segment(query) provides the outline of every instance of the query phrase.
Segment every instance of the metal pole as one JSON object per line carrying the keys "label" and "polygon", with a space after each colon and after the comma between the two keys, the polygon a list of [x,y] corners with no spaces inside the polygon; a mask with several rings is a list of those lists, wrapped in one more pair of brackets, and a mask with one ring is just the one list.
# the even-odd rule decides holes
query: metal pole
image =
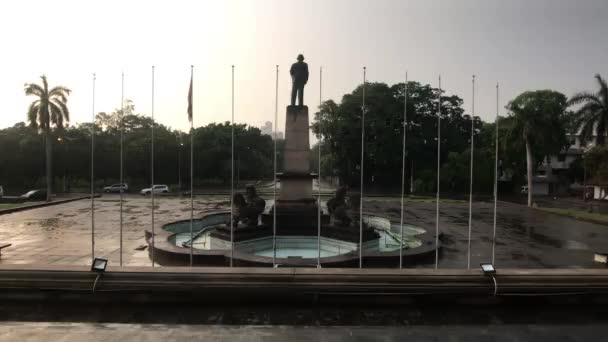
{"label": "metal pole", "polygon": [[151,211],[152,237],[152,246],[151,251],[152,263],[152,267],[154,267],[155,259],[154,251],[155,241],[155,219],[154,214],[155,212],[154,207],[155,203],[154,198],[154,123],[155,125],[154,116],[154,96],[155,66],[152,66],[152,78],[151,101],[151,115],[152,119],[151,138],[151,199],[151,203],[152,207]]}
{"label": "metal pole", "polygon": [[231,205],[230,214],[231,212],[230,225],[231,223],[230,232],[231,252],[230,263],[230,267],[234,266],[233,265],[234,251],[234,224],[233,220],[234,200],[234,65],[232,65],[232,76],[231,109],[232,114],[231,119],[231,197],[230,201]]}
{"label": "metal pole", "polygon": [[192,94],[191,101],[191,112],[192,114],[190,120],[190,177],[190,234],[190,267],[194,266],[193,265],[193,247],[194,243],[193,238],[193,228],[194,206],[194,183],[193,160],[193,139],[194,131],[193,126],[194,108],[193,104],[194,100],[193,87],[193,67],[191,64],[191,90]]}
{"label": "metal pole", "polygon": [[317,203],[318,207],[318,226],[317,247],[318,251],[317,260],[317,267],[321,268],[320,258],[321,256],[320,245],[321,247],[321,183],[321,138],[320,127],[321,123],[322,91],[322,67],[320,67],[319,74],[319,114],[318,121],[319,125],[318,144],[318,199]]}
{"label": "metal pole", "polygon": [[363,254],[362,252],[363,248],[362,244],[363,240],[363,193],[364,171],[364,145],[365,123],[365,113],[366,111],[365,104],[366,76],[366,67],[363,67],[363,77],[362,100],[362,112],[361,145],[361,155],[360,182],[360,214],[359,223],[360,227],[359,246],[359,268],[362,268],[362,260]]}
{"label": "metal pole", "polygon": [[473,185],[473,178],[474,170],[473,172],[474,162],[474,128],[475,106],[475,74],[472,77],[472,103],[471,126],[471,134],[470,169],[470,182],[469,205],[468,234],[467,262],[467,269],[470,269],[471,263],[471,246],[472,224],[472,207]]}
{"label": "metal pole", "polygon": [[439,221],[440,189],[440,164],[441,131],[441,91],[441,76],[439,76],[439,83],[438,102],[437,125],[438,125],[437,130],[437,181],[436,204],[436,220],[435,243],[435,269],[438,269],[438,264],[439,252],[438,248],[439,240]]}
{"label": "metal pole", "polygon": [[95,91],[96,75],[97,74],[93,73],[92,101],[92,115],[91,138],[91,249],[92,247],[91,256],[93,261],[95,257],[95,213],[94,180],[94,149],[95,127]]}
{"label": "metal pole", "polygon": [[180,137],[178,144],[178,186],[180,192],[182,190],[181,173],[181,150],[182,144],[181,133],[179,133],[179,139]]}
{"label": "metal pole", "polygon": [[496,234],[497,212],[497,205],[498,189],[497,185],[498,179],[498,145],[499,141],[498,136],[499,131],[498,129],[499,107],[499,85],[497,82],[496,87],[496,109],[495,132],[495,168],[494,191],[494,204],[493,227],[492,250],[492,264],[495,265],[495,256]]}
{"label": "metal pole", "polygon": [[405,177],[406,146],[407,119],[407,95],[408,75],[407,70],[405,74],[404,97],[404,105],[403,128],[402,155],[402,169],[401,192],[401,197],[400,220],[400,233],[401,237],[400,239],[399,268],[401,269],[403,266],[403,240],[404,206]]}
{"label": "metal pole", "polygon": [[121,267],[123,263],[123,190],[124,192],[123,183],[123,150],[124,128],[124,72],[122,73],[121,92],[121,102],[120,133],[120,187],[119,189],[120,207],[120,258],[119,256],[120,261],[119,263]]}
{"label": "metal pole", "polygon": [[274,205],[273,212],[273,267],[277,267],[276,260],[276,219],[277,203],[276,199],[277,185],[277,137],[278,115],[278,87],[279,69],[279,65],[276,65],[275,88],[275,105],[274,128],[274,170],[273,175],[274,179],[273,194],[273,201]]}

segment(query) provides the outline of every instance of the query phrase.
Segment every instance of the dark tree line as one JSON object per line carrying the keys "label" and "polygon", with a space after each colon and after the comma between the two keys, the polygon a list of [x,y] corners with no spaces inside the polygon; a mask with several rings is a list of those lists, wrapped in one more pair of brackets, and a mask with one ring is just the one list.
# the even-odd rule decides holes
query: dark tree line
{"label": "dark tree line", "polygon": [[[55,191],[72,190],[86,191],[90,184],[91,160],[91,128],[95,129],[95,176],[97,188],[119,181],[120,159],[121,111],[117,110],[112,113],[98,113],[94,127],[89,123],[48,130],[53,144],[52,154]],[[16,193],[32,188],[43,188],[45,184],[45,137],[39,130],[21,122],[12,127],[0,130],[0,183],[7,191]],[[227,123],[215,123],[194,129],[194,169],[195,185],[228,184],[230,180],[231,156],[231,124]],[[151,184],[151,139],[152,119],[148,116],[135,114],[133,103],[127,102],[123,118],[123,161],[124,179],[134,190]],[[186,188],[190,182],[190,134],[171,129],[161,124],[155,123],[154,130],[155,183],[170,185],[177,189],[181,173],[182,188]],[[260,129],[242,124],[234,124],[235,144],[235,179],[246,180],[272,179],[274,144],[270,136],[261,134]]]}

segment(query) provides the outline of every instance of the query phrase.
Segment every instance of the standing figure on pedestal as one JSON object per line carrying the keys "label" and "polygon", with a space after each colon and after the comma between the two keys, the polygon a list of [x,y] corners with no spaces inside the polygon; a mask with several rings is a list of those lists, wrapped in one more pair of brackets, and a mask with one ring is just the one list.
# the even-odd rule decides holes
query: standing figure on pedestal
{"label": "standing figure on pedestal", "polygon": [[291,65],[290,74],[292,78],[292,82],[291,105],[295,107],[296,95],[298,96],[298,105],[303,107],[303,97],[304,87],[308,80],[309,76],[308,65],[304,62],[304,56],[300,53],[297,58],[298,62]]}

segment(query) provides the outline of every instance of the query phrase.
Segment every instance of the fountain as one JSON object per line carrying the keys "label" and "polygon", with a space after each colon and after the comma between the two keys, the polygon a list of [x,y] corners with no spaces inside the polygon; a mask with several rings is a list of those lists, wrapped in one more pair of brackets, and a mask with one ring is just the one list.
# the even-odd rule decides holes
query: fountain
{"label": "fountain", "polygon": [[[396,266],[400,256],[408,262],[427,256],[435,255],[435,237],[419,227],[405,225],[401,235],[401,225],[381,217],[359,212],[359,198],[355,196],[346,197],[346,189],[338,189],[336,196],[326,203],[319,203],[313,196],[313,181],[318,175],[310,173],[309,120],[308,107],[303,105],[301,96],[299,105],[294,105],[296,95],[292,95],[292,104],[286,108],[284,160],[284,172],[276,175],[280,182],[280,193],[276,202],[261,199],[252,185],[248,186],[246,196],[236,194],[233,201],[234,215],[230,219],[230,210],[218,210],[207,212],[193,222],[193,239],[190,234],[190,220],[166,223],[154,237],[148,230],[145,235],[151,250],[153,238],[155,259],[158,264],[175,265],[189,265],[191,254],[194,265],[229,265],[232,258],[233,266],[316,266],[353,266],[359,264],[360,247],[365,266]],[[297,88],[297,74],[294,78],[294,90],[301,90],[303,85]],[[319,218],[321,224],[319,237]],[[308,79],[307,67],[305,78]]]}

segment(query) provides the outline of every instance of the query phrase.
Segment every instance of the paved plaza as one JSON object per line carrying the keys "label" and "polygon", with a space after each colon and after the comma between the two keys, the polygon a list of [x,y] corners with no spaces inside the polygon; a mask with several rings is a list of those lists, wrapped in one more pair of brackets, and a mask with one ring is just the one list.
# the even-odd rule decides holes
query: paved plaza
{"label": "paved plaza", "polygon": [[[593,253],[608,246],[608,227],[536,210],[517,204],[500,202],[498,208],[496,263],[498,267],[541,268],[570,267],[601,267],[592,262]],[[12,242],[12,246],[3,250],[0,264],[88,265],[91,259],[91,200],[79,200],[73,202],[13,213],[0,216],[0,242]],[[142,266],[151,265],[144,237],[144,229],[151,226],[151,199],[135,195],[127,195],[123,204],[123,266]],[[440,257],[440,267],[451,268],[465,268],[467,264],[468,202],[447,200],[440,204],[440,229],[443,233],[443,246]],[[119,195],[105,195],[95,201],[95,256],[109,258],[111,265],[118,265],[120,261],[120,232]],[[480,263],[491,260],[492,240],[493,202],[475,202],[474,208],[471,250],[473,267]],[[166,197],[157,197],[155,212],[156,230],[163,223],[190,218],[190,202],[188,198]],[[435,231],[435,203],[431,200],[408,200],[405,204],[405,222]],[[390,217],[393,221],[399,221],[399,198],[376,197],[365,200],[364,211]],[[197,196],[195,203],[195,217],[206,210],[229,206],[228,196],[210,196]],[[434,267],[434,259],[424,263],[418,263],[408,267]]]}
{"label": "paved plaza", "polygon": [[563,325],[559,327],[552,325],[527,324],[511,325],[492,325],[430,326],[426,325],[403,327],[358,327],[338,326],[334,327],[264,326],[204,326],[159,324],[155,325],[123,324],[38,323],[6,322],[0,325],[0,341],[44,342],[49,341],[117,341],[121,340],[136,341],[228,341],[232,342],[283,341],[407,341],[488,341],[505,342],[528,341],[608,341],[606,336],[606,326],[602,324],[576,325]]}

